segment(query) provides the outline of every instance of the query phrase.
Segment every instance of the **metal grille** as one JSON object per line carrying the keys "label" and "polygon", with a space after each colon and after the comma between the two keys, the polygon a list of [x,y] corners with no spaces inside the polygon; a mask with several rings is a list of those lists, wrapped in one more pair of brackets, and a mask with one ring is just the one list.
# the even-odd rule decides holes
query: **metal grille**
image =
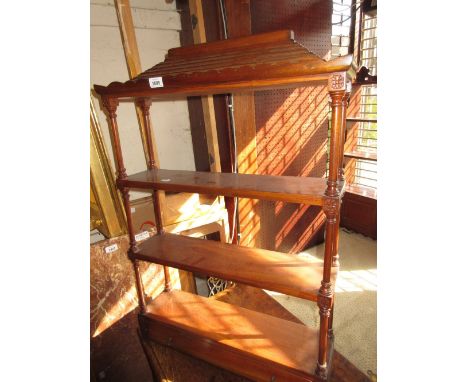
{"label": "metal grille", "polygon": [[332,27],[332,34],[331,41],[332,47],[331,54],[332,58],[348,54],[349,51],[350,37],[349,38],[351,22],[351,0],[333,0]]}
{"label": "metal grille", "polygon": [[[360,49],[361,65],[366,66],[369,70],[370,74],[377,75],[377,16],[372,16],[364,15],[362,19],[362,31]],[[376,153],[377,147],[377,122],[360,122],[358,128],[356,150],[368,153]],[[375,189],[377,186],[377,162],[361,159],[356,159],[355,174],[355,184],[370,187]],[[377,119],[377,85],[370,85],[361,87],[361,102],[360,111],[361,117],[368,119]]]}
{"label": "metal grille", "polygon": [[[377,122],[360,122],[357,131],[357,151],[368,153],[376,153],[377,147]],[[377,162],[363,159],[357,159],[355,169],[355,184],[375,188],[377,187]],[[363,118],[373,119],[377,119],[377,88],[374,84],[370,86],[362,86],[361,91],[361,102],[360,113]]]}
{"label": "metal grille", "polygon": [[360,51],[361,65],[365,66],[371,71],[369,72],[372,76],[377,74],[377,16],[372,16],[364,15],[362,22],[362,33],[361,38]]}

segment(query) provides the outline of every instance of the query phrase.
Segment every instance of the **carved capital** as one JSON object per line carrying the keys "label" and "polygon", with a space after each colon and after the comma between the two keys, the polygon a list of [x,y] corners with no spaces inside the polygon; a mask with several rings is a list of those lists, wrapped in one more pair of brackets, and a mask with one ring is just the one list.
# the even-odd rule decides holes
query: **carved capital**
{"label": "carved capital", "polygon": [[114,118],[116,118],[116,111],[119,104],[119,100],[116,98],[102,97],[102,101],[103,105],[107,111],[109,115],[109,117]]}
{"label": "carved capital", "polygon": [[328,88],[329,92],[334,92],[344,90],[346,90],[347,82],[346,73],[344,72],[339,72],[335,73],[332,73],[329,78],[328,81]]}
{"label": "carved capital", "polygon": [[336,218],[338,215],[340,207],[340,201],[339,197],[330,197],[326,196],[324,200],[322,208],[328,219],[336,220]]}
{"label": "carved capital", "polygon": [[135,102],[136,104],[141,110],[144,116],[148,116],[149,115],[149,111],[152,103],[152,99],[150,98],[137,98]]}

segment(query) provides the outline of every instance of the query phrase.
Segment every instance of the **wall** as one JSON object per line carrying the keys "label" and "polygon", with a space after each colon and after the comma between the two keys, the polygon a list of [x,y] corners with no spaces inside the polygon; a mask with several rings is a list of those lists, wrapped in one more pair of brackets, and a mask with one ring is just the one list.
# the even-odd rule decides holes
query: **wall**
{"label": "wall", "polygon": [[[181,29],[180,16],[176,9],[176,1],[156,0],[131,0],[132,14],[142,67],[145,70],[164,60],[165,55],[169,48],[180,46],[179,33]],[[97,84],[106,85],[113,81],[124,81],[129,80],[114,2],[110,0],[91,0],[91,60],[90,85]],[[176,101],[160,101],[153,103],[151,114],[161,167],[171,169],[195,170],[187,103],[186,99]],[[128,174],[144,170],[146,166],[135,110],[133,103],[121,103],[117,111],[120,135],[125,165]],[[93,98],[108,152],[112,154],[112,149],[105,115],[99,105],[98,100]],[[139,194],[134,193],[133,197]]]}

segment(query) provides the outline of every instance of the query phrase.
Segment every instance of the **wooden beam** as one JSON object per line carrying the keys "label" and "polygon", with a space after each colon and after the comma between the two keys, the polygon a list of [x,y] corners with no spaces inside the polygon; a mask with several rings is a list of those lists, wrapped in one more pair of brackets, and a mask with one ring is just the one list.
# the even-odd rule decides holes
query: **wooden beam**
{"label": "wooden beam", "polygon": [[[221,164],[219,152],[218,137],[217,135],[213,96],[210,95],[201,97],[204,120],[205,130],[208,149],[210,168],[211,172],[221,172]],[[193,21],[193,38],[195,44],[206,43],[206,36],[202,4],[201,0],[189,0],[189,6],[191,17]]]}
{"label": "wooden beam", "polygon": [[[238,169],[238,173],[255,174],[258,168],[257,159],[256,131],[254,92],[247,92],[233,95],[234,113],[234,118],[236,126],[236,136]],[[239,214],[241,238],[239,244],[247,246],[260,247],[260,217],[258,211],[258,200],[242,199],[239,199]],[[250,0],[225,0],[228,31],[229,38],[246,36],[251,34],[251,25]]]}
{"label": "wooden beam", "polygon": [[[129,0],[115,0],[115,5],[125,56],[129,77],[132,78],[138,75],[142,72],[140,58],[131,11]],[[150,164],[150,157],[148,147],[148,140],[145,127],[145,120],[142,111],[135,104],[135,106],[146,163]],[[160,166],[159,159],[154,132],[151,125],[149,131],[150,132],[155,164],[159,168]],[[158,192],[158,196],[162,206],[162,219],[165,220],[166,213],[165,192]]]}
{"label": "wooden beam", "polygon": [[[142,71],[139,53],[129,0],[115,0],[115,5],[124,51],[129,77],[132,78],[140,74]],[[135,106],[143,145],[146,162],[149,163],[149,155],[147,147],[147,138],[144,126],[144,119],[140,110]],[[154,134],[151,128],[153,148],[156,164],[159,168],[159,161]]]}

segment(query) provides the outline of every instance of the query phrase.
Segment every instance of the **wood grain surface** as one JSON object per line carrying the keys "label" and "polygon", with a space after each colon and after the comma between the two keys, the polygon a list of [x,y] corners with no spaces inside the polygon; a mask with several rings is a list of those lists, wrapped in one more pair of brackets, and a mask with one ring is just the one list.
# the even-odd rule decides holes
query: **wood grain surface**
{"label": "wood grain surface", "polygon": [[179,291],[172,291],[163,293],[148,306],[148,311],[139,317],[143,332],[151,339],[163,343],[209,362],[257,381],[277,381],[312,381],[317,359],[318,339],[318,330],[299,324],[225,303]]}
{"label": "wood grain surface", "polygon": [[[336,72],[348,72],[350,77],[354,77],[355,71],[352,65],[352,55],[342,56],[330,61],[325,61],[295,41],[292,31],[282,30],[266,33],[170,49],[164,62],[156,65],[125,83],[113,82],[107,86],[95,85],[94,89],[98,94],[110,97],[123,98],[145,96],[157,98],[162,96],[166,98],[171,95],[187,96],[191,95],[218,94],[240,91],[275,88],[283,86],[290,87],[305,86],[309,83],[326,80],[329,74]],[[150,87],[149,78],[161,77],[163,84],[159,87]]]}
{"label": "wood grain surface", "polygon": [[[307,260],[295,255],[247,247],[171,234],[155,235],[138,245],[138,250],[131,255],[134,258],[206,275],[215,276],[220,278],[291,295],[316,301],[322,278],[323,265],[322,261]],[[336,274],[336,269],[333,269],[333,280]]]}
{"label": "wood grain surface", "polygon": [[118,180],[117,183],[120,188],[155,189],[167,191],[186,192],[215,195],[236,196],[257,199],[289,202],[294,203],[302,203],[310,205],[322,205],[327,180],[323,178],[261,175],[226,173],[217,173],[175,170],[153,169],[140,172]]}

